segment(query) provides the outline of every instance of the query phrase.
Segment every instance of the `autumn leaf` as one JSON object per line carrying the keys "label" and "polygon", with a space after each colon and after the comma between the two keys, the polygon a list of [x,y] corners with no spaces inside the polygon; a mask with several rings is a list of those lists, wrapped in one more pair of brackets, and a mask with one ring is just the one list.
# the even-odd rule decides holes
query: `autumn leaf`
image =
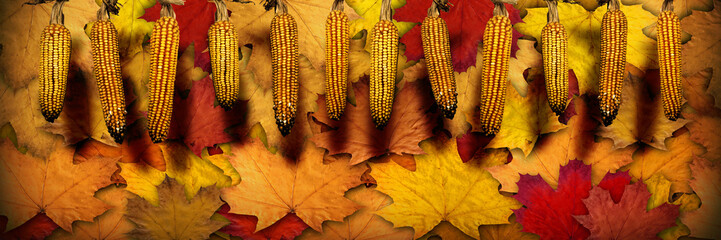
{"label": "autumn leaf", "polygon": [[[493,15],[494,4],[490,1],[451,0],[449,3],[450,7],[448,12],[441,12],[439,17],[445,20],[448,27],[448,32],[450,39],[450,46],[454,69],[457,72],[464,72],[471,66],[476,65],[476,50],[483,37],[486,24]],[[393,17],[396,20],[400,22],[409,22],[414,24],[410,31],[400,38],[400,42],[406,45],[406,50],[405,54],[410,61],[417,61],[423,57],[423,47],[421,41],[421,28],[420,23],[424,20],[427,15],[428,9],[431,5],[432,0],[407,0],[406,4],[397,10]],[[512,25],[521,21],[518,11],[509,4],[505,4]],[[512,55],[519,49],[515,41],[522,35],[514,30],[513,32]]]}
{"label": "autumn leaf", "polygon": [[473,164],[464,164],[457,153],[456,142],[448,139],[434,139],[421,142],[421,148],[428,154],[422,155],[416,155],[416,171],[412,172],[394,163],[376,164],[371,163],[371,174],[379,184],[377,190],[390,196],[394,203],[378,212],[380,216],[390,221],[397,227],[409,226],[415,229],[414,239],[422,236],[442,221],[448,221],[469,236],[478,237],[478,225],[507,223],[512,210],[519,206],[515,200],[501,195],[498,191],[498,182],[484,169]]}
{"label": "autumn leaf", "polygon": [[56,231],[48,239],[126,239],[125,234],[136,228],[124,215],[126,211],[126,204],[132,196],[122,188],[112,186],[101,190],[96,193],[96,197],[112,207],[112,208],[95,218],[93,222],[76,222],[73,226],[73,231],[69,232],[62,230]]}
{"label": "autumn leaf", "polygon": [[717,63],[721,62],[721,34],[715,34],[715,31],[721,27],[721,1],[717,0],[713,0],[714,9],[709,12],[704,12],[694,11],[689,17],[685,18],[681,22],[681,26],[684,32],[687,32],[692,35],[691,40],[682,46],[682,58],[684,62],[682,68],[684,75],[691,75],[707,68],[712,68],[713,76],[710,81],[708,93],[715,97],[715,106],[721,106],[721,70],[721,66]]}
{"label": "autumn leaf", "polygon": [[10,124],[14,130],[17,138],[17,143],[20,147],[26,148],[28,153],[37,157],[44,158],[48,156],[53,149],[47,146],[52,146],[59,137],[52,134],[42,129],[47,122],[40,112],[40,108],[38,90],[39,88],[37,80],[33,80],[28,84],[27,88],[12,89],[5,81],[0,81],[0,102],[13,104],[3,104],[0,108],[0,125]]}
{"label": "autumn leaf", "polygon": [[153,144],[146,129],[140,127],[140,124],[136,123],[129,126],[125,136],[124,141],[120,146],[112,146],[93,140],[87,140],[77,144],[76,151],[74,157],[74,163],[81,162],[96,156],[116,158],[119,158],[118,162],[125,163],[145,163],[152,167],[161,171],[165,171],[166,167],[165,160],[159,145]]}
{"label": "autumn leaf", "polygon": [[[38,77],[38,66],[40,62],[40,41],[42,30],[48,25],[53,4],[49,3],[34,5],[26,5],[27,0],[11,0],[4,2],[0,12],[0,30],[0,44],[2,48],[0,60],[0,72],[11,89],[29,87],[31,80]],[[64,24],[71,33],[72,48],[70,65],[79,66],[85,71],[91,71],[92,62],[89,43],[89,39],[85,34],[83,28],[85,24],[96,19],[96,10],[99,6],[92,0],[80,0],[64,4],[63,11],[65,16],[72,16],[65,19]]]}
{"label": "autumn leaf", "polygon": [[[398,93],[394,101],[392,115],[386,127],[382,130],[378,130],[370,117],[368,81],[363,81],[352,85],[356,98],[355,106],[348,104],[343,117],[340,121],[331,120],[327,115],[327,111],[324,104],[319,104],[319,110],[311,116],[318,121],[336,130],[326,131],[309,138],[320,147],[328,149],[330,154],[348,153],[352,155],[350,164],[355,165],[376,156],[382,155],[387,153],[399,155],[406,154],[419,154],[423,153],[418,143],[432,136],[436,113],[428,113],[434,101],[430,93],[429,85],[418,82],[407,83]],[[324,101],[321,97],[318,102]]]}
{"label": "autumn leaf", "polygon": [[393,228],[393,224],[374,214],[375,212],[388,206],[393,202],[391,198],[386,195],[375,190],[375,188],[370,188],[362,185],[346,192],[346,197],[363,207],[353,214],[344,218],[343,222],[328,221],[323,224],[323,231],[319,232],[312,229],[307,229],[298,239],[302,240],[325,239],[335,239],[339,240],[350,239],[413,239],[413,230],[407,227],[403,228]]}
{"label": "autumn leaf", "polygon": [[515,215],[511,215],[509,219],[510,224],[488,225],[480,226],[479,229],[480,235],[480,239],[495,240],[515,239],[516,240],[534,240],[539,239],[539,236],[535,234],[524,232],[522,232],[522,225],[516,221]]}
{"label": "autumn leaf", "polygon": [[617,202],[612,199],[609,191],[599,187],[596,187],[590,190],[589,197],[582,200],[588,209],[588,215],[574,216],[582,225],[590,230],[591,234],[589,238],[594,239],[659,239],[655,236],[661,231],[675,225],[675,220],[678,216],[678,206],[668,204],[664,204],[656,208],[646,211],[647,202],[651,196],[642,182],[637,182],[630,185],[626,185],[621,199]]}
{"label": "autumn leaf", "polygon": [[720,169],[717,162],[713,163],[707,160],[700,158],[695,158],[689,166],[693,174],[693,178],[690,182],[692,188],[701,200],[701,207],[695,211],[686,212],[681,215],[681,221],[691,229],[691,236],[696,237],[704,238],[721,239],[718,234],[721,228],[718,221],[721,216],[721,192],[717,186],[721,180]]}
{"label": "autumn leaf", "polygon": [[142,44],[146,37],[150,35],[153,25],[153,23],[141,18],[145,13],[145,9],[152,7],[157,2],[152,0],[119,0],[118,3],[120,6],[118,15],[112,15],[110,19],[118,32],[119,49],[122,57],[129,57],[134,56],[143,50]]}
{"label": "autumn leaf", "polygon": [[345,191],[360,184],[360,176],[365,170],[365,166],[350,166],[345,160],[340,160],[327,164],[323,164],[324,150],[316,147],[311,142],[306,142],[297,159],[290,159],[277,154],[270,153],[259,140],[254,139],[247,142],[235,142],[230,144],[230,150],[224,153],[230,156],[230,161],[233,166],[244,179],[237,185],[221,189],[223,198],[230,206],[230,213],[246,215],[253,215],[258,217],[258,225],[256,229],[263,229],[269,226],[287,214],[293,212],[313,229],[320,230],[322,222],[328,220],[340,221],[346,216],[352,213],[358,208],[356,204],[342,195]]}
{"label": "autumn leaf", "polygon": [[[379,20],[382,1],[354,0],[345,1],[350,8],[346,8],[346,12],[356,10],[350,16],[355,16],[350,22],[350,35],[354,36],[364,30],[368,33],[370,33],[372,28]],[[415,23],[393,21],[397,28],[401,37],[413,27]],[[395,10],[407,4],[404,0],[391,0],[391,9],[395,9],[394,13],[399,10]],[[370,44],[367,44],[365,50],[371,53]]]}
{"label": "autumn leaf", "polygon": [[[569,68],[574,71],[578,79],[580,94],[591,93],[598,93],[598,66],[600,66],[600,32],[602,16],[608,11],[604,7],[588,10],[579,5],[570,3],[558,3],[560,22],[565,28],[568,33],[568,56],[574,61],[569,61]],[[657,64],[655,41],[644,35],[642,29],[656,22],[657,18],[650,13],[642,9],[640,5],[628,5],[620,4],[620,10],[624,12],[628,20],[628,41],[627,62],[644,71],[649,68],[654,68]],[[525,35],[540,39],[542,28],[547,24],[547,8],[532,8],[527,10],[529,14],[523,19],[523,23],[516,24],[514,28]]]}
{"label": "autumn leaf", "polygon": [[202,187],[195,196],[190,199],[186,198],[182,185],[171,179],[165,179],[162,184],[158,186],[158,190],[160,198],[157,207],[139,196],[128,199],[126,217],[138,226],[128,234],[129,237],[139,239],[207,239],[209,235],[224,226],[227,222],[219,222],[210,218],[223,203],[219,199],[220,191],[214,187]]}
{"label": "autumn leaf", "polygon": [[90,221],[107,210],[109,206],[102,201],[93,197],[97,190],[110,184],[110,176],[117,168],[115,164],[117,159],[96,157],[75,165],[72,162],[74,151],[74,147],[64,147],[62,143],[56,142],[51,155],[45,160],[19,153],[10,141],[2,140],[0,147],[1,151],[0,180],[3,184],[0,188],[0,202],[5,202],[0,207],[0,214],[8,217],[7,229],[12,229],[20,225],[42,211],[63,229],[70,231],[72,222],[77,220]]}
{"label": "autumn leaf", "polygon": [[0,239],[45,239],[52,234],[54,230],[58,228],[58,225],[53,222],[45,213],[39,213],[32,218],[21,225],[15,228],[8,231],[5,231],[6,224],[8,220],[5,216],[0,216]]}
{"label": "autumn leaf", "polygon": [[[679,18],[683,18],[692,14],[692,10],[701,11],[709,11],[713,9],[713,0],[681,0],[679,1],[674,1],[673,6],[673,12],[676,13]],[[652,13],[653,14],[658,16],[662,8],[662,2],[656,1],[630,0],[622,0],[622,2],[627,5],[643,4],[643,9]]]}
{"label": "autumn leaf", "polygon": [[209,156],[205,153],[198,157],[190,151],[187,147],[180,143],[171,141],[167,141],[160,146],[166,165],[166,171],[162,172],[144,163],[119,163],[121,170],[120,175],[126,180],[128,186],[126,190],[140,196],[153,204],[158,204],[158,191],[156,186],[160,185],[167,176],[173,179],[183,186],[187,197],[191,198],[196,195],[200,188],[212,186],[225,187],[236,184],[240,181],[240,177],[230,164],[227,157],[228,156],[218,155]]}
{"label": "autumn leaf", "polygon": [[291,212],[270,226],[262,230],[256,231],[256,226],[258,221],[257,217],[249,215],[242,215],[229,213],[230,208],[226,203],[218,211],[219,214],[228,219],[231,223],[225,226],[218,231],[240,237],[245,240],[256,240],[279,239],[294,239],[309,227],[299,218]]}
{"label": "autumn leaf", "polygon": [[611,125],[600,128],[598,135],[604,137],[613,139],[615,148],[623,148],[638,141],[659,149],[665,150],[664,140],[672,135],[673,132],[684,126],[688,121],[684,119],[678,119],[675,121],[670,121],[665,117],[660,92],[660,87],[659,72],[656,70],[651,70],[647,72],[645,77],[641,78],[633,75],[629,75],[625,78],[622,90],[622,103],[620,107],[616,118]]}
{"label": "autumn leaf", "polygon": [[465,240],[470,240],[475,239],[466,234],[458,228],[447,221],[442,221],[427,233],[418,239],[421,240],[431,240],[444,239]]}

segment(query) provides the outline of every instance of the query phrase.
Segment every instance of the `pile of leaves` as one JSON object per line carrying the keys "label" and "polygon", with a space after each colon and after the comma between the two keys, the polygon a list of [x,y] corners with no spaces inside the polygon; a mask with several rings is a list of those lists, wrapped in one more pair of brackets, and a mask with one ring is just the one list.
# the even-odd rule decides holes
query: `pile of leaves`
{"label": "pile of leaves", "polygon": [[300,93],[296,123],[290,135],[283,137],[277,129],[272,108],[272,85],[268,31],[274,13],[265,10],[259,0],[226,2],[238,34],[241,57],[241,99],[229,112],[216,104],[210,68],[207,34],[217,7],[206,0],[187,0],[183,6],[173,6],[181,29],[173,115],[168,142],[153,144],[147,132],[149,36],[161,6],[152,0],[119,0],[120,11],[109,18],[118,30],[128,116],[125,142],[115,144],[105,127],[92,66],[88,34],[100,3],[92,0],[71,0],[65,4],[65,23],[73,37],[67,98],[62,114],[54,123],[47,123],[39,112],[37,68],[40,32],[48,21],[51,4],[27,5],[25,0],[8,0],[0,10],[0,123],[0,239],[14,239],[419,239],[675,239],[686,237],[721,239],[721,133],[721,34],[721,0],[678,1],[674,3],[684,34],[682,53],[684,102],[681,120],[669,121],[663,115],[654,26],[661,1],[623,0],[620,8],[628,18],[628,52],[621,107],[612,125],[602,126],[598,103],[600,24],[607,7],[590,0],[559,2],[560,21],[569,33],[570,100],[564,115],[556,116],[548,106],[538,41],[548,11],[543,1],[520,0],[514,5],[506,4],[514,30],[505,111],[500,132],[493,137],[478,133],[483,34],[494,5],[491,1],[449,0],[449,11],[439,15],[448,23],[459,103],[454,119],[443,119],[432,97],[420,39],[420,26],[433,0],[392,0],[393,18],[401,33],[396,95],[391,119],[383,131],[375,128],[369,115],[368,82],[370,52],[367,34],[379,17],[381,0],[346,0],[345,11],[351,21],[351,38],[348,102],[344,115],[339,121],[327,117],[324,95],[324,53],[325,20],[333,1],[286,0],[288,11],[299,22]]}

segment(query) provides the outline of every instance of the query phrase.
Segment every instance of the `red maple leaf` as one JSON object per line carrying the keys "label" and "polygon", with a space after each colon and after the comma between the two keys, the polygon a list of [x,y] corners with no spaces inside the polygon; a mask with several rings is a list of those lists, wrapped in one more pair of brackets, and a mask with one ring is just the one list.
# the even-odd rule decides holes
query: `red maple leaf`
{"label": "red maple leaf", "polygon": [[590,196],[582,201],[588,209],[589,215],[578,216],[574,216],[583,226],[589,228],[591,233],[590,239],[660,239],[656,235],[661,231],[675,225],[675,220],[679,215],[679,206],[673,205],[666,203],[649,211],[646,211],[648,201],[651,196],[643,182],[639,181],[630,185],[625,185],[625,190],[621,192],[622,196],[618,201],[614,201],[611,197],[613,193],[602,188],[594,187],[590,192]]}
{"label": "red maple leaf", "polygon": [[191,89],[186,99],[182,99],[178,97],[174,98],[174,107],[168,139],[181,139],[199,157],[204,147],[211,147],[216,144],[229,142],[234,139],[225,129],[240,123],[244,119],[245,107],[244,103],[240,102],[235,105],[232,110],[226,111],[221,107],[215,105],[215,92],[212,81],[209,76],[196,82]]}
{"label": "red maple leaf", "polygon": [[[212,1],[202,0],[186,0],[184,5],[173,5],[180,32],[179,49],[183,51],[192,44],[194,45],[195,61],[195,66],[201,68],[206,72],[210,72],[210,61],[209,52],[205,51],[208,47],[207,34],[210,27],[215,21],[216,6]],[[145,14],[140,18],[148,21],[155,21],[160,18],[161,5],[157,2],[153,7],[146,9]]]}
{"label": "red maple leaf", "polygon": [[[440,17],[446,21],[448,28],[450,39],[450,44],[453,63],[456,72],[464,72],[469,67],[475,65],[477,49],[478,44],[482,39],[487,21],[493,16],[493,12],[494,4],[490,1],[462,0],[450,0],[450,10],[447,12],[441,12]],[[398,21],[421,23],[427,15],[427,9],[430,7],[432,0],[407,0],[407,4],[398,9],[394,15],[394,19]],[[420,25],[416,25],[408,32],[401,37],[400,42],[406,45],[405,55],[407,56],[409,61],[416,61],[423,57]],[[522,22],[517,10],[510,4],[505,4],[512,24]],[[516,41],[522,34],[513,29],[512,56],[515,56],[515,52],[518,48]]]}
{"label": "red maple leaf", "polygon": [[7,222],[7,218],[3,216],[0,216],[0,239],[44,239],[51,234],[59,226],[50,219],[47,215],[43,213],[39,213],[34,217],[27,221],[21,225],[13,229],[6,232],[4,231],[6,227]]}
{"label": "red maple leaf", "polygon": [[240,237],[243,239],[252,240],[265,240],[269,239],[274,240],[278,240],[293,239],[301,234],[309,226],[293,213],[288,214],[270,226],[266,228],[256,232],[256,229],[258,218],[253,216],[228,213],[230,207],[225,203],[218,212],[230,221],[231,223],[218,231]]}

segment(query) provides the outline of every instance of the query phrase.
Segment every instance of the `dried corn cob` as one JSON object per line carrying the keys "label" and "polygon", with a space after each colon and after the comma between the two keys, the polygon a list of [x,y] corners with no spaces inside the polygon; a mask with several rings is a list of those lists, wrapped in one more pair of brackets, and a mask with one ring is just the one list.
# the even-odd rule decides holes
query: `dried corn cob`
{"label": "dried corn cob", "polygon": [[665,116],[670,120],[674,121],[678,118],[680,111],[682,98],[680,62],[681,48],[681,42],[680,37],[681,33],[679,19],[677,15],[670,9],[662,12],[659,16],[657,24],[658,56],[660,69],[661,91]]}
{"label": "dried corn cob", "polygon": [[621,103],[621,92],[622,88],[626,62],[627,32],[627,20],[623,12],[618,9],[618,0],[611,0],[609,3],[609,10],[603,17],[601,29],[601,55],[600,88],[599,101],[604,125],[609,126],[615,118]]}
{"label": "dried corn cob", "polygon": [[346,105],[346,98],[349,55],[349,23],[347,15],[341,10],[334,9],[329,15],[326,21],[326,105],[329,117],[335,120],[339,120],[343,113]]}
{"label": "dried corn cob", "polygon": [[283,136],[289,134],[293,126],[297,109],[299,82],[298,83],[299,65],[298,40],[298,35],[297,24],[293,17],[284,11],[281,11],[276,14],[271,23],[270,33],[271,45],[271,54],[273,73],[273,93],[275,117],[278,128]]}
{"label": "dried corn cob", "polygon": [[62,7],[65,1],[57,1],[53,7],[50,24],[44,28],[41,37],[41,53],[39,71],[39,89],[41,113],[47,121],[52,122],[60,115],[64,104],[67,84],[71,46],[71,39],[69,30],[62,24]]}
{"label": "dried corn cob", "polygon": [[176,73],[178,48],[179,44],[179,30],[177,22],[174,17],[164,16],[159,19],[155,22],[150,41],[151,52],[150,53],[150,78],[149,85],[150,97],[148,111],[148,126],[149,134],[153,142],[157,143],[165,140],[169,130],[173,107],[174,86]]}
{"label": "dried corn cob", "polygon": [[547,96],[548,101],[551,108],[557,115],[561,115],[565,111],[566,103],[568,99],[568,65],[567,42],[567,34],[563,25],[560,24],[556,5],[557,1],[547,1],[549,10],[548,15],[548,23],[542,30],[542,53]]}
{"label": "dried corn cob", "polygon": [[[481,122],[481,130],[488,135],[495,135],[500,129],[503,116],[507,83],[507,77],[509,68],[508,63],[510,58],[511,40],[511,23],[509,19],[506,15],[495,15],[487,23],[483,39],[483,60],[482,67],[480,116]],[[497,9],[500,6],[496,4]],[[505,6],[502,11],[505,12]]]}
{"label": "dried corn cob", "polygon": [[441,109],[445,117],[451,119],[454,117],[457,105],[457,96],[455,79],[450,50],[449,33],[445,22],[442,18],[438,17],[438,10],[436,6],[436,2],[432,2],[432,6],[429,10],[429,14],[422,23],[421,28],[422,42],[430,81],[436,102]]}
{"label": "dried corn cob", "polygon": [[210,27],[208,32],[209,42],[209,49],[212,67],[212,76],[216,98],[220,106],[229,111],[238,99],[240,85],[239,72],[239,58],[237,32],[233,23],[229,21],[227,11],[225,4],[222,0],[216,0],[216,22]]}
{"label": "dried corn cob", "polygon": [[93,59],[93,68],[98,87],[100,99],[106,125],[110,134],[116,142],[121,143],[125,129],[126,116],[124,91],[121,73],[117,30],[111,22],[107,20],[99,20],[94,23],[92,27],[90,36]]}
{"label": "dried corn cob", "polygon": [[390,119],[394,97],[395,82],[397,69],[398,53],[398,29],[390,20],[390,0],[383,0],[381,10],[380,21],[375,24],[372,30],[371,61],[370,88],[369,96],[370,102],[371,116],[375,124],[377,129],[383,129]]}

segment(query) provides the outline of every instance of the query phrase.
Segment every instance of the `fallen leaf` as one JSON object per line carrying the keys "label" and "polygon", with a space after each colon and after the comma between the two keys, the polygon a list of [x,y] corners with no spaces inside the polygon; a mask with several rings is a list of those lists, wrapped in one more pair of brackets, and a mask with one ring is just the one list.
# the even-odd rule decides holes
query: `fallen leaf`
{"label": "fallen leaf", "polygon": [[62,139],[61,137],[52,134],[42,129],[47,122],[41,113],[38,95],[39,86],[38,85],[38,80],[32,80],[26,88],[13,89],[4,81],[0,81],[0,102],[9,103],[13,104],[4,104],[0,109],[0,125],[10,124],[16,133],[18,147],[26,148],[28,153],[36,157],[45,158],[49,155],[53,149],[47,146],[52,146],[57,139]]}
{"label": "fallen leaf", "polygon": [[58,225],[53,222],[45,213],[39,213],[32,218],[21,225],[15,228],[8,231],[4,229],[8,219],[4,216],[0,216],[0,238],[5,239],[45,239],[52,234],[54,230],[58,228]]}
{"label": "fallen leaf", "polygon": [[45,160],[23,154],[17,151],[11,142],[7,140],[1,140],[0,147],[1,151],[0,180],[3,184],[0,188],[0,201],[5,203],[0,206],[0,214],[8,217],[7,229],[12,229],[20,225],[39,213],[43,212],[63,229],[70,231],[72,222],[77,220],[90,221],[107,210],[110,206],[92,196],[97,190],[110,184],[110,176],[117,168],[115,164],[116,159],[97,157],[76,165],[72,163],[75,147],[64,147],[61,142],[56,142],[51,155]]}
{"label": "fallen leaf", "polygon": [[[681,0],[673,2],[673,12],[682,19],[687,16],[692,15],[692,10],[701,11],[710,11],[713,7],[713,0]],[[655,15],[658,16],[662,8],[662,1],[654,1],[632,0],[622,0],[622,2],[627,5],[643,4],[643,9],[650,12]]]}
{"label": "fallen leaf", "polygon": [[118,32],[119,49],[122,57],[129,57],[134,56],[143,50],[143,42],[150,34],[153,27],[153,23],[141,18],[145,13],[145,9],[152,7],[157,2],[152,0],[119,0],[118,3],[120,6],[118,15],[111,15],[110,19]]}
{"label": "fallen leaf", "polygon": [[131,195],[122,188],[112,186],[101,190],[96,193],[96,197],[112,207],[111,209],[95,218],[93,222],[76,222],[73,226],[73,231],[69,232],[62,230],[56,231],[48,239],[126,239],[125,234],[136,228],[124,215],[126,211],[126,204]]}
{"label": "fallen leaf", "polygon": [[360,176],[365,170],[365,166],[351,166],[345,161],[340,160],[327,164],[323,164],[324,150],[316,147],[311,142],[306,142],[297,159],[290,159],[277,154],[270,153],[259,140],[254,139],[244,143],[240,142],[231,143],[230,150],[223,153],[229,155],[230,161],[233,166],[244,179],[237,185],[221,189],[223,198],[230,207],[230,213],[246,215],[253,215],[258,217],[258,225],[256,229],[264,229],[280,219],[288,213],[293,212],[313,229],[320,230],[322,222],[328,220],[340,221],[346,216],[352,213],[358,208],[356,204],[342,195],[345,191],[360,184]]}
{"label": "fallen leaf", "polygon": [[138,226],[126,235],[132,238],[149,239],[207,239],[210,234],[223,227],[226,223],[213,220],[210,218],[223,203],[219,198],[220,192],[215,187],[201,188],[195,196],[187,199],[182,185],[171,179],[165,179],[158,189],[160,198],[157,207],[145,200],[140,196],[128,199],[126,217]]}
{"label": "fallen leaf", "polygon": [[[368,85],[367,80],[352,85],[356,98],[356,106],[348,104],[341,120],[336,121],[329,118],[324,104],[319,104],[319,111],[310,115],[316,120],[337,130],[326,131],[315,135],[311,139],[318,146],[329,150],[329,154],[349,153],[352,157],[350,164],[354,165],[365,161],[373,157],[382,155],[387,153],[399,155],[406,154],[419,154],[423,153],[418,143],[432,136],[436,113],[428,113],[434,101],[430,93],[429,85],[418,82],[407,83],[398,93],[394,101],[392,115],[386,127],[382,130],[377,129],[370,116]],[[319,102],[325,101],[322,97]]]}
{"label": "fallen leaf", "polygon": [[302,240],[321,239],[335,239],[339,240],[350,239],[413,239],[413,230],[410,228],[394,228],[393,224],[374,214],[375,212],[388,206],[393,202],[391,198],[386,195],[375,190],[375,188],[370,188],[361,185],[346,192],[346,197],[362,207],[352,215],[345,217],[343,222],[328,221],[323,224],[323,231],[319,232],[312,229],[307,229],[298,239]]}
{"label": "fallen leaf", "polygon": [[[445,20],[448,28],[452,61],[455,72],[464,72],[471,66],[476,65],[476,50],[483,37],[487,21],[493,17],[494,4],[489,1],[452,0],[448,2],[450,6],[448,12],[440,12],[439,17]],[[397,10],[393,17],[396,20],[400,22],[409,22],[416,25],[400,38],[400,42],[406,45],[406,50],[405,54],[410,61],[416,61],[420,59],[424,56],[421,40],[421,28],[420,24],[427,16],[428,9],[431,5],[432,0],[407,0],[405,5]],[[509,4],[505,4],[511,24],[517,23],[521,21],[518,11]],[[515,41],[522,35],[514,29],[511,54],[513,54],[519,49]]]}
{"label": "fallen leaf", "polygon": [[371,163],[372,175],[378,183],[378,191],[388,194],[392,198],[394,203],[378,212],[380,216],[388,220],[398,227],[409,226],[415,229],[414,238],[421,237],[442,221],[448,221],[469,236],[478,237],[478,226],[482,225],[507,223],[512,210],[519,206],[515,200],[501,195],[498,191],[498,182],[485,170],[479,166],[472,164],[464,164],[457,153],[456,142],[449,139],[432,139],[420,143],[420,147],[428,154],[422,155],[416,155],[416,171],[412,172],[394,163],[377,164]]}
{"label": "fallen leaf", "polygon": [[589,238],[594,239],[658,239],[657,234],[663,230],[675,225],[675,220],[678,216],[678,206],[668,204],[664,204],[656,208],[646,211],[646,206],[651,194],[646,190],[646,185],[639,181],[630,185],[626,185],[621,198],[617,203],[612,200],[608,190],[598,187],[591,189],[588,198],[582,200],[588,209],[588,215],[574,216],[582,225],[590,230],[591,234]]}
{"label": "fallen leaf", "polygon": [[[346,8],[346,12],[350,10],[356,10],[352,15],[358,16],[350,20],[350,35],[353,36],[364,30],[368,33],[370,33],[372,28],[379,20],[382,1],[354,0],[345,1],[350,8]],[[392,21],[398,29],[399,37],[401,37],[413,27],[415,23]],[[391,0],[391,7],[394,11],[390,14],[392,14],[398,11],[397,9],[407,4],[404,0]],[[366,44],[366,51],[371,53],[370,44]]]}
{"label": "fallen leaf", "polygon": [[[598,66],[600,66],[600,31],[602,17],[608,10],[604,7],[593,9],[586,9],[578,4],[565,3],[558,3],[558,12],[560,12],[560,22],[565,28],[568,33],[568,51],[569,59],[574,60],[569,62],[569,68],[575,72],[578,80],[580,94],[591,93],[598,93]],[[642,9],[642,5],[628,5],[620,4],[620,10],[624,12],[628,20],[628,41],[627,62],[644,71],[649,68],[657,68],[656,45],[654,40],[644,35],[641,29],[656,22],[657,17]],[[547,8],[533,8],[528,10],[528,15],[523,18],[523,23],[515,24],[515,29],[527,36],[531,36],[538,40],[541,39],[541,31],[547,22]]]}
{"label": "fallen leaf", "polygon": [[684,31],[692,35],[691,40],[682,46],[682,57],[683,61],[682,68],[684,75],[691,75],[709,67],[713,69],[714,74],[710,81],[708,93],[715,97],[715,106],[721,106],[721,70],[721,66],[715,63],[721,62],[721,34],[714,34],[721,26],[721,1],[715,0],[712,3],[714,7],[713,11],[707,12],[691,11],[694,13],[681,21],[681,27]]}
{"label": "fallen leaf", "polygon": [[116,158],[119,158],[118,162],[125,163],[145,163],[161,171],[166,171],[166,165],[160,147],[152,142],[145,128],[140,128],[137,123],[129,126],[125,136],[124,141],[119,147],[109,145],[93,140],[89,140],[78,143],[74,158],[74,163],[79,163],[96,156]]}
{"label": "fallen leaf", "polygon": [[242,215],[229,213],[230,207],[226,204],[221,207],[218,213],[232,222],[219,230],[221,232],[240,237],[245,240],[256,240],[279,239],[294,239],[309,227],[299,218],[295,214],[290,213],[285,216],[272,225],[262,230],[256,231],[256,226],[258,221],[257,217],[249,215]]}
{"label": "fallen leaf", "polygon": [[458,228],[447,221],[442,221],[427,233],[420,238],[417,239],[422,240],[435,240],[444,239],[465,240],[470,240],[474,239],[474,238],[466,234]]}
{"label": "fallen leaf", "polygon": [[484,225],[479,227],[480,239],[491,240],[504,240],[508,239],[521,240],[535,240],[540,239],[538,235],[531,233],[523,232],[522,230],[523,226],[516,221],[515,215],[511,215],[509,219],[510,224],[488,225]]}
{"label": "fallen leaf", "polygon": [[721,191],[718,187],[718,183],[721,182],[721,169],[717,164],[701,158],[695,158],[689,166],[694,177],[690,181],[691,187],[701,200],[701,207],[696,210],[682,213],[681,217],[681,221],[691,229],[691,236],[695,237],[717,239],[721,239],[718,233],[721,231],[721,226],[718,220],[721,216]]}

